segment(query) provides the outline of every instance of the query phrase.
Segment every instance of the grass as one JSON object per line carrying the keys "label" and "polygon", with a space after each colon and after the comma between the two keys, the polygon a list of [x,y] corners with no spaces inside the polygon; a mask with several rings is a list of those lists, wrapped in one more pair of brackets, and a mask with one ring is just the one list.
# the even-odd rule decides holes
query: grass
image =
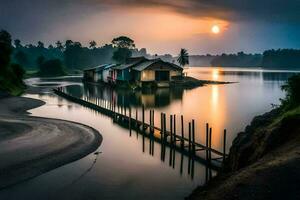
{"label": "grass", "polygon": [[283,111],[280,116],[279,115],[276,119],[275,117],[274,121],[269,125],[272,126],[280,122],[282,119],[296,115],[300,115],[300,106],[293,108],[289,110]]}
{"label": "grass", "polygon": [[16,96],[18,96],[22,94],[23,94],[24,91],[26,87],[24,86],[26,85],[14,84],[13,84],[9,82],[5,82],[1,84],[0,90],[3,89],[1,90],[8,91],[11,95]]}

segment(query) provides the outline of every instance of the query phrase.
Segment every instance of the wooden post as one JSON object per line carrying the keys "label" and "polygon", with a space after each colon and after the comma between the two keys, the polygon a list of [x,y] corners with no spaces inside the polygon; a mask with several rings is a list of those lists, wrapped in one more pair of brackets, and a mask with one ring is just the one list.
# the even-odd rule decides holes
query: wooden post
{"label": "wooden post", "polygon": [[114,118],[116,121],[116,105],[114,101],[114,109],[113,107],[114,114]]}
{"label": "wooden post", "polygon": [[206,160],[210,159],[209,158],[208,150],[209,146],[208,141],[209,143],[209,125],[210,124],[206,123]]}
{"label": "wooden post", "polygon": [[173,138],[173,142],[176,147],[176,117],[175,113],[173,117],[174,123],[173,135],[174,137]]}
{"label": "wooden post", "polygon": [[210,128],[209,131],[209,161],[211,164],[211,158],[212,160],[211,155],[211,146],[212,132],[212,128]]}
{"label": "wooden post", "polygon": [[142,105],[142,130],[144,131],[145,115],[144,117],[145,112],[144,105]]}
{"label": "wooden post", "polygon": [[152,111],[150,108],[149,115],[149,132],[151,135],[152,131],[152,127],[151,129],[152,125]]}
{"label": "wooden post", "polygon": [[129,125],[130,135],[131,137],[131,108],[129,106]]}
{"label": "wooden post", "polygon": [[195,122],[196,121],[192,120],[192,147],[193,155],[195,155]]}
{"label": "wooden post", "polygon": [[166,128],[167,130],[166,125],[166,115],[164,112],[163,117],[163,124],[164,130],[163,128],[164,136],[164,141],[166,137]]}
{"label": "wooden post", "polygon": [[189,121],[189,131],[188,144],[188,150],[190,154],[191,151],[191,124]]}
{"label": "wooden post", "polygon": [[173,142],[173,117],[174,116],[170,115],[170,143],[172,146]]}
{"label": "wooden post", "polygon": [[224,129],[223,143],[223,164],[224,164],[226,157],[226,129]]}
{"label": "wooden post", "polygon": [[136,116],[135,114],[136,120],[136,128],[138,128],[138,110],[136,108]]}
{"label": "wooden post", "polygon": [[183,115],[181,115],[181,148],[184,149],[184,124]]}
{"label": "wooden post", "polygon": [[154,118],[155,120],[154,115],[154,110],[152,110],[152,130],[151,130],[153,135],[154,132]]}
{"label": "wooden post", "polygon": [[161,137],[161,141],[162,141],[163,135],[163,113],[161,113],[161,121],[160,119],[161,123],[160,130]]}

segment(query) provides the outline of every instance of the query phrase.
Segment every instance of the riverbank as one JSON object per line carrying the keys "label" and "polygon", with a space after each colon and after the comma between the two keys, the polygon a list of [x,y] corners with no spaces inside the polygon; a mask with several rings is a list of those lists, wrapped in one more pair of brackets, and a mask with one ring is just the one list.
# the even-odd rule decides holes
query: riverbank
{"label": "riverbank", "polygon": [[27,116],[27,110],[42,106],[45,102],[29,98],[21,97],[3,96],[0,100],[0,161],[0,189],[16,184],[20,182],[34,177],[61,166],[84,157],[90,153],[94,152],[101,144],[102,138],[98,131],[90,127],[77,123],[61,120]]}
{"label": "riverbank", "polygon": [[187,199],[201,199],[212,200],[223,199],[227,200],[236,199],[296,199],[300,199],[300,193],[298,185],[300,180],[300,107],[287,111],[282,111],[279,109],[275,109],[261,116],[255,117],[251,124],[246,128],[244,132],[240,133],[234,141],[230,151],[229,157],[225,165],[224,171],[205,186],[197,188]]}

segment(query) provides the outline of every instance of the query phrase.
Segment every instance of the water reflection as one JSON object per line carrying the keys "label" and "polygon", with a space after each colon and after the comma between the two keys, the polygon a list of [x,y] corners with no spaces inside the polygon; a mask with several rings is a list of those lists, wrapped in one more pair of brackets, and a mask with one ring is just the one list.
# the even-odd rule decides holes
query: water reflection
{"label": "water reflection", "polygon": [[[188,68],[187,75],[200,79],[224,81],[233,81],[238,83],[226,85],[213,85],[197,88],[190,90],[184,90],[180,88],[170,89],[166,88],[154,90],[145,90],[135,91],[123,89],[114,89],[104,85],[90,84],[75,85],[66,87],[67,92],[81,98],[93,98],[101,100],[111,101],[120,106],[139,108],[144,105],[146,109],[155,109],[155,125],[159,127],[159,114],[162,112],[169,114],[183,115],[185,121],[191,121],[193,118],[196,122],[196,140],[202,143],[205,141],[204,130],[205,124],[208,123],[213,127],[213,138],[212,145],[215,149],[222,150],[222,134],[225,127],[228,131],[228,140],[227,151],[229,150],[231,142],[238,132],[244,129],[244,128],[254,116],[261,114],[271,109],[271,104],[278,104],[279,100],[284,95],[280,87],[288,77],[295,73],[291,71],[277,71],[256,69],[236,68]],[[148,120],[147,114],[145,119]]]}
{"label": "water reflection", "polygon": [[79,85],[75,85],[67,86],[66,89],[67,93],[72,94],[72,95],[80,98],[87,97],[91,97],[114,102],[118,105],[129,107],[129,106],[134,107],[139,107],[143,105],[147,108],[160,107],[164,107],[168,105],[172,102],[182,99],[184,89],[179,89],[161,88],[153,90],[140,90],[136,91],[125,89],[117,89],[100,84],[97,85],[95,84],[84,83],[83,86]]}
{"label": "water reflection", "polygon": [[230,81],[231,78],[238,79],[240,79],[240,77],[245,77],[248,79],[260,79],[260,78],[264,81],[283,81],[287,80],[290,76],[296,73],[299,73],[299,71],[276,70],[267,70],[252,68],[228,68],[206,67],[202,67],[200,68],[196,67],[194,68],[188,68],[190,69],[186,72],[189,76],[198,77],[202,76],[201,77],[208,80],[223,81]]}
{"label": "water reflection", "polygon": [[[53,199],[62,199],[66,198],[83,199],[88,197],[92,199],[117,199],[121,197],[125,199],[182,199],[189,194],[196,186],[203,184],[216,173],[190,157],[175,150],[166,145],[160,144],[154,140],[136,132],[131,132],[117,125],[109,118],[93,110],[74,104],[56,96],[43,95],[41,96],[28,96],[46,101],[46,105],[30,111],[36,116],[59,118],[77,122],[96,128],[103,136],[103,143],[99,149],[103,152],[94,165],[95,155],[90,155],[78,161],[57,169],[24,183],[0,192],[0,199],[43,199],[49,196]],[[195,78],[211,80],[234,81],[239,83],[227,85],[216,85],[201,87],[191,90],[172,90],[140,91],[135,93],[131,91],[117,90],[101,86],[91,85],[84,85],[78,82],[77,86],[67,87],[68,92],[81,97],[96,97],[97,101],[101,99],[117,101],[121,105],[130,105],[137,108],[143,104],[147,107],[146,113],[151,109],[155,109],[155,125],[160,125],[160,111],[169,114],[183,115],[185,124],[195,118],[196,123],[196,142],[205,143],[205,123],[209,122],[213,129],[213,137],[212,146],[216,149],[222,150],[223,129],[228,128],[228,149],[237,132],[244,129],[254,116],[261,114],[271,109],[271,103],[277,103],[284,94],[280,89],[280,85],[293,73],[287,72],[277,72],[263,71],[259,69],[215,68],[190,68],[187,73]],[[76,182],[66,189],[60,190],[83,174],[93,163],[93,168]],[[146,114],[146,121],[149,121],[148,114]],[[188,131],[184,126],[185,135]]]}

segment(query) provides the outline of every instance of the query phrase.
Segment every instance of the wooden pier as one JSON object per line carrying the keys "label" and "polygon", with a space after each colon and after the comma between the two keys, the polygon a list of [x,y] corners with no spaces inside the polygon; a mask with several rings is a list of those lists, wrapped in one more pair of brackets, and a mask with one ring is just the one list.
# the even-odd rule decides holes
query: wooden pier
{"label": "wooden pier", "polygon": [[[154,123],[154,110],[149,110],[149,124],[145,120],[145,109],[142,105],[141,116],[141,120],[138,119],[138,110],[133,111],[131,107],[126,107],[118,105],[113,101],[109,101],[101,99],[84,97],[86,98],[82,98],[75,97],[64,92],[64,88],[53,89],[56,94],[66,99],[97,111],[110,117],[122,126],[128,128],[131,136],[132,129],[153,141],[158,142],[165,146],[167,146],[204,164],[209,166],[213,169],[220,169],[222,166],[222,162],[227,158],[226,149],[226,129],[224,130],[223,137],[223,152],[212,148],[212,129],[207,122],[206,127],[206,143],[202,144],[195,140],[195,120],[188,122],[188,136],[186,139],[184,132],[184,120],[182,114],[180,117],[180,133],[179,135],[176,129],[176,115],[170,115],[168,121],[165,113],[160,113],[160,127],[156,127]],[[154,153],[154,143],[149,146],[152,154]],[[201,156],[196,152],[204,151],[206,156]],[[169,124],[169,130],[167,130],[167,121]],[[133,117],[133,113],[135,113],[135,117]]]}

